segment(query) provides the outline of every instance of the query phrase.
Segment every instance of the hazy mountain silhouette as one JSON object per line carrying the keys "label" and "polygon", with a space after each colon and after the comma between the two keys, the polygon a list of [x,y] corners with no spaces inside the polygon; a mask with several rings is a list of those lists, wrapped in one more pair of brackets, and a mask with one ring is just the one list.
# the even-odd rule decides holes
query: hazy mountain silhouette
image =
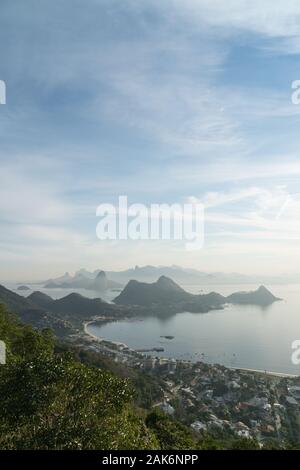
{"label": "hazy mountain silhouette", "polygon": [[262,306],[266,306],[271,304],[282,299],[275,297],[265,286],[260,286],[257,290],[249,292],[240,292],[231,294],[227,298],[230,303],[237,304],[253,304]]}
{"label": "hazy mountain silhouette", "polygon": [[66,273],[62,276],[57,278],[51,279],[45,282],[44,287],[50,289],[52,288],[85,289],[101,292],[111,288],[118,288],[122,286],[120,283],[111,280],[107,278],[106,273],[102,270],[98,270],[92,273],[84,269],[80,269],[82,270],[77,271],[73,277],[68,273]]}
{"label": "hazy mountain silhouette", "polygon": [[275,296],[263,286],[252,292],[243,292],[231,294],[230,296],[226,297],[214,292],[208,294],[198,295],[192,294],[187,292],[172,280],[162,275],[155,283],[142,283],[131,279],[122,292],[114,299],[114,303],[126,305],[157,306],[174,306],[177,311],[178,304],[183,308],[192,311],[202,311],[206,309],[210,309],[222,306],[227,303],[236,303],[262,305],[263,306],[270,304],[279,299]]}

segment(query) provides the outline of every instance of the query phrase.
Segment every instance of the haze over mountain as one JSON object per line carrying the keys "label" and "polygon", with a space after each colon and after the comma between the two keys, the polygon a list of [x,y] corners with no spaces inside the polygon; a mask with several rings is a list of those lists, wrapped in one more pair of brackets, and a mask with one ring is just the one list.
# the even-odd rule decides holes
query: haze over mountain
{"label": "haze over mountain", "polygon": [[108,277],[120,283],[124,284],[132,280],[136,280],[142,282],[155,282],[161,276],[169,277],[181,285],[196,284],[202,285],[225,284],[273,284],[277,284],[297,282],[300,278],[300,276],[293,275],[277,276],[249,275],[234,272],[230,273],[220,272],[206,272],[195,269],[181,267],[176,265],[168,266],[156,266],[149,265],[145,266],[139,266],[121,271],[106,271]]}
{"label": "haze over mountain", "polygon": [[108,289],[121,287],[121,284],[113,280],[107,279],[106,273],[102,270],[97,270],[93,272],[90,272],[84,269],[81,269],[72,276],[67,272],[64,275],[57,278],[47,280],[44,285],[45,288],[60,288],[73,289],[71,288],[85,289],[102,292]]}
{"label": "haze over mountain", "polygon": [[10,312],[17,314],[24,323],[30,324],[40,329],[49,327],[53,329],[58,336],[63,335],[75,328],[82,328],[82,322],[91,319],[95,316],[117,317],[124,316],[129,316],[135,313],[134,309],[115,305],[107,303],[99,298],[90,299],[79,294],[75,293],[70,294],[57,300],[52,299],[50,296],[38,291],[34,292],[26,298],[0,285],[0,303],[4,304]]}
{"label": "haze over mountain", "polygon": [[260,286],[256,291],[248,292],[242,292],[234,293],[228,296],[227,299],[230,303],[237,304],[257,304],[262,306],[266,306],[276,301],[282,300],[280,298],[276,297],[267,289],[263,286]]}
{"label": "haze over mountain", "polygon": [[208,294],[198,295],[192,294],[187,292],[179,286],[172,280],[162,275],[155,283],[144,283],[133,280],[129,281],[124,289],[114,300],[115,303],[123,305],[137,305],[157,307],[163,307],[165,306],[172,307],[177,311],[204,311],[207,309],[219,308],[228,303],[239,303],[266,306],[280,299],[275,296],[263,286],[252,292],[244,292],[231,294],[230,296],[226,297],[214,292]]}
{"label": "haze over mountain", "polygon": [[162,275],[155,283],[143,283],[133,280],[129,282],[120,294],[114,300],[114,304],[108,303],[99,298],[90,299],[77,293],[72,293],[55,301],[49,296],[37,290],[26,298],[0,285],[0,301],[12,312],[17,313],[24,322],[32,324],[38,328],[51,327],[59,335],[73,328],[82,327],[82,322],[97,316],[117,319],[134,316],[153,315],[169,315],[186,311],[198,313],[204,313],[214,309],[222,309],[226,303],[239,303],[266,306],[280,299],[276,297],[263,286],[252,292],[235,293],[225,297],[215,292],[202,295],[196,295],[188,293],[171,279]]}
{"label": "haze over mountain", "polygon": [[64,275],[41,282],[47,288],[84,288],[101,292],[107,289],[119,288],[125,285],[131,280],[136,280],[140,282],[154,282],[161,276],[165,276],[170,278],[182,285],[190,285],[194,284],[205,285],[221,285],[252,284],[256,285],[261,284],[285,284],[297,282],[298,277],[294,275],[286,276],[275,276],[247,275],[238,273],[206,272],[182,267],[174,265],[170,266],[148,266],[137,266],[121,271],[114,271],[98,269],[94,271],[89,271],[83,268],[79,270],[72,277],[67,271]]}
{"label": "haze over mountain", "polygon": [[142,306],[157,304],[168,304],[172,302],[180,302],[189,300],[191,294],[186,292],[173,281],[165,276],[161,276],[155,283],[145,283],[134,280],[129,281],[129,282],[121,293],[114,300],[115,303],[121,304],[144,305]]}
{"label": "haze over mountain", "polygon": [[[47,328],[52,328],[57,335],[65,334],[67,332],[71,330],[71,325],[67,322],[53,314],[46,308],[45,301],[47,296],[41,293],[34,293],[27,298],[24,297],[15,293],[1,285],[0,286],[0,303],[4,304],[7,309],[11,312],[17,314],[24,323],[33,325],[35,327],[40,329]],[[39,300],[39,302],[35,301]]]}

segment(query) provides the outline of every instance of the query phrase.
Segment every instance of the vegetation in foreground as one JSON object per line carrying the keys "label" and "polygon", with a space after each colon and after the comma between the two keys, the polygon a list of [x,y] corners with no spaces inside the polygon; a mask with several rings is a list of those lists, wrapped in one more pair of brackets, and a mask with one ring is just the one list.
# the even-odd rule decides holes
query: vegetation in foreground
{"label": "vegetation in foreground", "polygon": [[0,394],[1,398],[0,417],[0,449],[79,449],[108,449],[112,450],[131,449],[255,449],[260,448],[256,442],[239,439],[230,441],[222,440],[218,441],[207,435],[200,440],[187,427],[158,411],[148,411],[137,406],[137,401],[132,382],[98,366],[97,361],[83,355],[84,361],[90,365],[83,363],[79,355],[72,354],[57,346],[50,330],[36,331],[31,327],[20,323],[18,319],[5,311],[4,307],[0,306],[0,338],[7,344],[7,364],[0,367]]}

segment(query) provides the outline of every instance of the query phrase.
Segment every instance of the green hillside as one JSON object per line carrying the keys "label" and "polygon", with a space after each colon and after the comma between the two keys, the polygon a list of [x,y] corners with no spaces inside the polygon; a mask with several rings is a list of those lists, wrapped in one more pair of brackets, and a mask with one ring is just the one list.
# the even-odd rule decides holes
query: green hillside
{"label": "green hillside", "polygon": [[15,317],[7,313],[3,306],[0,306],[0,337],[7,345],[7,363],[0,366],[0,450],[35,449],[92,449],[107,450],[162,449],[166,450],[205,449],[238,449],[257,448],[257,443],[239,439],[229,440],[224,438],[218,441],[208,436],[199,439],[189,428],[164,414],[153,410],[145,397],[153,394],[159,396],[159,385],[153,383],[144,376],[142,381],[138,374],[124,379],[124,371],[115,366],[114,373],[110,372],[111,364],[100,355],[80,350],[70,352],[70,348],[62,343],[57,344],[49,328],[38,332],[28,325],[24,325]]}

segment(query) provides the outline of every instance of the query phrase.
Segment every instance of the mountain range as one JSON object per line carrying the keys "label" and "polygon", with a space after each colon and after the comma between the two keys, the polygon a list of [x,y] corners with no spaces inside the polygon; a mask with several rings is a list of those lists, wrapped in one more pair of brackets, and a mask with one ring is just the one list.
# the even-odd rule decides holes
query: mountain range
{"label": "mountain range", "polygon": [[[246,275],[234,272],[230,273],[216,272],[210,273],[193,269],[180,267],[175,265],[171,266],[139,266],[121,271],[104,271],[100,269],[93,271],[89,271],[85,269],[81,269],[72,276],[67,272],[62,276],[41,282],[47,288],[57,287],[64,288],[85,288],[101,292],[107,289],[118,288],[124,286],[131,280],[150,283],[155,281],[161,276],[165,276],[171,278],[176,282],[182,285],[192,285],[192,284],[205,286],[212,285],[239,285],[276,284],[284,284],[297,282],[300,276],[292,275],[278,276]],[[97,280],[97,276],[100,276],[100,280]]]}
{"label": "mountain range", "polygon": [[165,316],[186,311],[198,313],[204,313],[214,309],[221,309],[228,303],[249,304],[258,305],[265,307],[280,299],[276,297],[267,289],[262,286],[255,291],[234,293],[227,297],[214,292],[207,294],[192,294],[186,291],[171,279],[162,275],[155,283],[147,283],[131,280],[119,295],[114,299],[114,303],[108,303],[99,298],[90,299],[77,293],[73,293],[56,300],[42,292],[36,291],[26,297],[20,295],[0,285],[0,303],[5,304],[9,311],[16,313],[24,323],[29,323],[38,328],[52,328],[58,336],[64,335],[81,328],[83,322],[99,316],[109,319],[118,319],[127,317],[151,315]]}
{"label": "mountain range", "polygon": [[83,269],[76,272],[74,276],[72,276],[67,272],[62,276],[55,279],[49,279],[44,283],[44,287],[48,289],[53,288],[81,289],[85,289],[92,290],[98,292],[103,292],[107,290],[107,289],[120,288],[121,284],[115,281],[108,279],[105,272],[102,270],[98,270],[93,273],[91,273]]}
{"label": "mountain range", "polygon": [[76,293],[72,293],[60,299],[55,300],[41,291],[35,291],[26,298],[0,285],[0,303],[4,304],[9,311],[16,314],[25,323],[30,324],[39,329],[48,328],[52,328],[58,336],[62,336],[82,327],[82,323],[87,320],[91,320],[95,316],[102,316],[118,318],[134,314],[134,309],[111,304],[104,302],[101,298],[90,299]]}
{"label": "mountain range", "polygon": [[[46,308],[40,304],[35,302],[35,293],[26,298],[0,285],[0,303],[4,304],[8,311],[17,315],[21,319],[23,323],[30,324],[39,329],[50,328],[59,336],[68,333],[72,330],[72,325],[65,320],[54,315]],[[42,298],[45,294],[40,293]]]}
{"label": "mountain range", "polygon": [[248,292],[238,292],[226,297],[214,292],[207,294],[192,294],[187,292],[171,279],[165,276],[161,276],[155,283],[149,283],[139,282],[135,280],[131,280],[122,291],[114,300],[115,304],[126,305],[137,305],[145,307],[158,308],[170,308],[179,311],[203,312],[217,308],[222,308],[226,303],[259,305],[263,307],[268,305],[280,299],[275,296],[263,286],[254,291]]}

